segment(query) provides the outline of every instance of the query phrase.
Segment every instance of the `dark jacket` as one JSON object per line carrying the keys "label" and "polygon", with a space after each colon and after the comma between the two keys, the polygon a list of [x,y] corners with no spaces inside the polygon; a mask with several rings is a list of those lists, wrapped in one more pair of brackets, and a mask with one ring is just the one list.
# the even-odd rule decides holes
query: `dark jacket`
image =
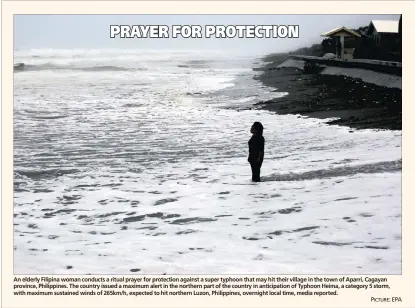
{"label": "dark jacket", "polygon": [[[259,154],[260,152],[264,153],[264,149],[265,141],[264,137],[260,135],[253,135],[249,141],[248,143],[249,147],[249,154],[248,161],[251,162],[256,162]],[[264,154],[262,157],[261,162],[262,162]]]}

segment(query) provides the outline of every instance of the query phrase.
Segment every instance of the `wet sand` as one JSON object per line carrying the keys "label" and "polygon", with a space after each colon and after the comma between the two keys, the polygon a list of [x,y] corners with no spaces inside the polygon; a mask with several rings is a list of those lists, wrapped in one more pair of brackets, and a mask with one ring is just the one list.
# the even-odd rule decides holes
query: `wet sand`
{"label": "wet sand", "polygon": [[288,92],[289,94],[283,97],[257,103],[256,107],[282,114],[297,114],[317,118],[339,118],[327,123],[333,125],[342,125],[357,129],[379,129],[402,130],[402,90],[394,88],[387,88],[364,82],[350,77],[316,74],[305,74],[302,70],[294,68],[276,68],[286,58],[276,55],[265,59],[268,63],[261,67],[253,69],[261,73],[256,78],[268,87],[275,87],[277,92]]}

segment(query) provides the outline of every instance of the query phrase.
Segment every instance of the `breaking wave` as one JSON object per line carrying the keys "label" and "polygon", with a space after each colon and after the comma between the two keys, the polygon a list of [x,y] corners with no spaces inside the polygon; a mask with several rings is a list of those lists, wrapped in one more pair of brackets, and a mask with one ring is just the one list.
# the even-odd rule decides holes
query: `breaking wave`
{"label": "breaking wave", "polygon": [[14,72],[34,71],[57,70],[64,70],[79,71],[94,72],[117,71],[138,71],[147,70],[144,68],[129,68],[118,66],[105,65],[89,66],[84,66],[60,65],[49,63],[37,65],[33,65],[22,63],[18,63],[14,65]]}
{"label": "breaking wave", "polygon": [[213,61],[211,60],[189,60],[191,61],[187,61],[183,64],[178,64],[177,67],[182,68],[208,68],[212,65]]}

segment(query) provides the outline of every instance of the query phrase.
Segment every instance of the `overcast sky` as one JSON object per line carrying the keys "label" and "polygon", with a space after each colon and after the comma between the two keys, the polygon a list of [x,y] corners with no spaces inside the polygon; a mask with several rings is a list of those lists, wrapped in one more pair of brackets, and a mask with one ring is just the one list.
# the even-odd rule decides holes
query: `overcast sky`
{"label": "overcast sky", "polygon": [[[354,28],[367,25],[374,19],[385,19],[398,20],[400,15],[14,15],[14,49],[53,48],[65,49],[84,48],[88,49],[105,48],[168,49],[217,49],[258,54],[287,51],[321,42],[321,34],[337,27],[343,26]],[[299,25],[299,31],[300,35],[298,39],[275,39],[270,38],[254,39],[249,38],[245,39],[236,38],[228,39],[203,38],[199,39],[174,39],[170,38],[160,39],[130,39],[110,38],[110,25],[227,25]]]}

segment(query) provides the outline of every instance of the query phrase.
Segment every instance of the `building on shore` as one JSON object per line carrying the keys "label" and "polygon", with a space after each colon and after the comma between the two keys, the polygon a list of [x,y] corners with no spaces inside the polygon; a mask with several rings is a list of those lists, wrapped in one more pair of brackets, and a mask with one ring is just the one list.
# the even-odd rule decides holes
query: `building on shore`
{"label": "building on shore", "polygon": [[370,47],[370,53],[368,57],[374,59],[390,61],[401,61],[401,52],[402,32],[402,28],[401,24],[402,20],[402,14],[399,20],[372,20],[369,25],[366,35],[365,39],[370,40],[370,44],[365,44]]}
{"label": "building on shore", "polygon": [[356,39],[360,38],[361,36],[360,34],[352,30],[345,27],[341,27],[334,29],[323,34],[322,35],[323,37],[332,38],[335,43],[335,53],[339,59],[344,59],[349,60],[353,59],[354,50],[355,50]]}
{"label": "building on shore", "polygon": [[369,25],[369,27],[366,34],[369,38],[373,40],[376,46],[386,46],[394,44],[399,35],[399,20],[372,20]]}

